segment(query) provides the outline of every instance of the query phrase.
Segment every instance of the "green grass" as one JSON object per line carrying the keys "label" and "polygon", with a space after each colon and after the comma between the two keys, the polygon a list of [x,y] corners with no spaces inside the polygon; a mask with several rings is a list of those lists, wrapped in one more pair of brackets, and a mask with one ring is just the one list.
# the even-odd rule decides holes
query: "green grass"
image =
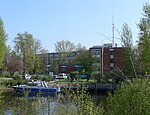
{"label": "green grass", "polygon": [[82,79],[78,80],[75,80],[71,82],[71,80],[67,80],[55,81],[61,84],[77,84],[90,83],[97,82],[93,79],[90,79],[88,82],[87,79]]}

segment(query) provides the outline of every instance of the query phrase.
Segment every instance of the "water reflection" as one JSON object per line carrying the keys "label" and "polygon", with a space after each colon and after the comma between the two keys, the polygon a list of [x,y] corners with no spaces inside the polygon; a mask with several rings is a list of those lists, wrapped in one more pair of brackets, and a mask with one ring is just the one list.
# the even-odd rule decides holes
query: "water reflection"
{"label": "water reflection", "polygon": [[[54,115],[59,113],[61,115],[66,113],[63,111],[68,111],[68,113],[73,114],[75,114],[77,111],[75,105],[75,104],[70,101],[66,101],[66,100],[68,97],[61,94],[57,96],[53,97],[20,97],[16,97],[11,94],[6,94],[2,96],[1,95],[0,102],[0,114],[11,115]],[[98,106],[102,101],[104,105],[106,101],[106,95],[104,94],[97,94],[99,95],[92,94],[92,101],[94,101]],[[68,108],[69,106],[69,110]]]}
{"label": "water reflection", "polygon": [[14,96],[9,94],[5,94],[5,95],[0,96],[0,114],[13,115],[47,115],[52,113],[57,105],[58,103],[59,105],[58,100],[59,96],[55,97],[14,97]]}

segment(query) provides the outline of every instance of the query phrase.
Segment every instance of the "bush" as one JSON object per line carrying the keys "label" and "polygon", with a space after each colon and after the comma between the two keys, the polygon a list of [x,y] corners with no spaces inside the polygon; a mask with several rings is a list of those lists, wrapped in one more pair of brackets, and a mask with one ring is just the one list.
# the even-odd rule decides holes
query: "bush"
{"label": "bush", "polygon": [[96,81],[100,83],[100,82],[104,81],[102,79],[102,74],[99,72],[92,74],[93,78],[97,80]]}
{"label": "bush", "polygon": [[8,71],[4,71],[4,73],[3,71],[1,76],[5,78],[9,78],[10,77],[10,73]]}
{"label": "bush", "polygon": [[15,80],[2,80],[0,83],[2,86],[6,87],[13,86],[17,84],[17,81]]}
{"label": "bush", "polygon": [[103,115],[104,113],[104,109],[101,104],[98,105],[92,101],[92,97],[91,96],[86,90],[87,89],[82,88],[84,89],[78,90],[78,89],[75,91],[71,90],[67,90],[65,93],[65,96],[67,96],[62,99],[63,98],[60,98],[60,102],[62,101],[64,103],[64,102],[66,103],[64,107],[64,105],[63,106],[59,106],[59,110],[57,114],[60,115]]}
{"label": "bush", "polygon": [[52,76],[44,75],[42,79],[44,81],[52,81]]}
{"label": "bush", "polygon": [[21,74],[20,76],[18,72],[15,72],[12,77],[15,79],[13,80],[21,80],[22,79]]}
{"label": "bush", "polygon": [[12,77],[13,77],[13,78],[19,86],[19,84],[22,84],[22,76],[18,74],[20,73],[16,72],[15,72]]}
{"label": "bush", "polygon": [[110,94],[108,98],[108,115],[117,115],[115,114],[122,115],[149,115],[150,113],[150,98],[149,94],[150,90],[150,80],[148,79],[136,79],[132,82],[134,83],[123,83],[119,89],[114,93],[116,94]]}

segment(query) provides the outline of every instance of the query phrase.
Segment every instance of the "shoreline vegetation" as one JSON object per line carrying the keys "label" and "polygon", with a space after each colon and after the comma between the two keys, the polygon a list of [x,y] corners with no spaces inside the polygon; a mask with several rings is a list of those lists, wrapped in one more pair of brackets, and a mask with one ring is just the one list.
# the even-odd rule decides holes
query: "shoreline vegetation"
{"label": "shoreline vegetation", "polygon": [[[149,94],[150,90],[149,88],[150,84],[150,80],[147,76],[142,78],[136,78],[131,82],[124,82],[120,84],[117,90],[112,94],[113,93],[108,93],[105,104],[101,102],[97,105],[95,101],[94,103],[90,94],[86,92],[86,91],[83,87],[83,90],[75,90],[77,91],[70,90],[66,90],[63,97],[62,95],[58,98],[57,105],[57,109],[56,108],[52,111],[58,115],[68,115],[73,114],[78,115],[79,112],[81,115],[86,113],[90,115],[107,115],[111,114],[113,115],[120,114],[124,115],[131,114],[150,114],[150,99]],[[26,97],[20,98],[16,98],[12,96],[11,92],[7,93],[10,95],[2,95],[5,93],[6,94],[6,87],[1,85],[0,88],[0,101],[1,103],[0,113],[4,113],[5,108],[8,108],[1,105],[7,102],[3,100],[5,97],[5,100],[9,100],[13,99],[14,100],[13,104],[17,104],[16,100],[17,102],[21,100],[24,104],[21,105],[20,112],[23,113],[23,112],[27,113],[29,108],[27,107],[29,102],[27,101],[29,101]],[[49,109],[45,110],[42,107],[45,102],[47,105],[52,102],[50,101],[52,100],[48,99],[47,98],[46,103],[44,98],[38,99],[38,98],[33,100],[33,104],[35,104],[37,108],[32,107],[32,111],[39,113],[39,110],[35,110],[39,107],[41,111],[49,112]],[[15,107],[10,107],[11,111],[12,112],[16,113],[17,107],[20,107],[18,106]],[[57,110],[58,108],[61,112],[62,113],[57,113],[58,111]],[[26,106],[26,110],[23,110],[24,106]],[[63,84],[61,85],[65,85],[67,84]],[[6,105],[9,106],[7,103]],[[56,105],[52,105],[55,106],[56,106]]]}

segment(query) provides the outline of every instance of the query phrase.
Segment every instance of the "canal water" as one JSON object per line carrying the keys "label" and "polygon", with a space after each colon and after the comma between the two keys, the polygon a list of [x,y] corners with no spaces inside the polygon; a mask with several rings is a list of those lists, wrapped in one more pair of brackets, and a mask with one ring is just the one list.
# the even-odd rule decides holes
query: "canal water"
{"label": "canal water", "polygon": [[[61,94],[57,96],[53,97],[17,97],[13,95],[10,93],[4,93],[0,98],[0,115],[57,115],[55,114],[63,115],[63,112],[68,110],[72,112],[72,114],[76,112],[75,106],[74,103],[68,103],[68,101],[66,101],[67,97]],[[96,95],[95,94],[91,94],[92,101],[96,103],[98,106],[101,102],[105,103],[106,99],[106,95],[102,93]],[[71,110],[68,109],[68,107],[71,107]]]}

